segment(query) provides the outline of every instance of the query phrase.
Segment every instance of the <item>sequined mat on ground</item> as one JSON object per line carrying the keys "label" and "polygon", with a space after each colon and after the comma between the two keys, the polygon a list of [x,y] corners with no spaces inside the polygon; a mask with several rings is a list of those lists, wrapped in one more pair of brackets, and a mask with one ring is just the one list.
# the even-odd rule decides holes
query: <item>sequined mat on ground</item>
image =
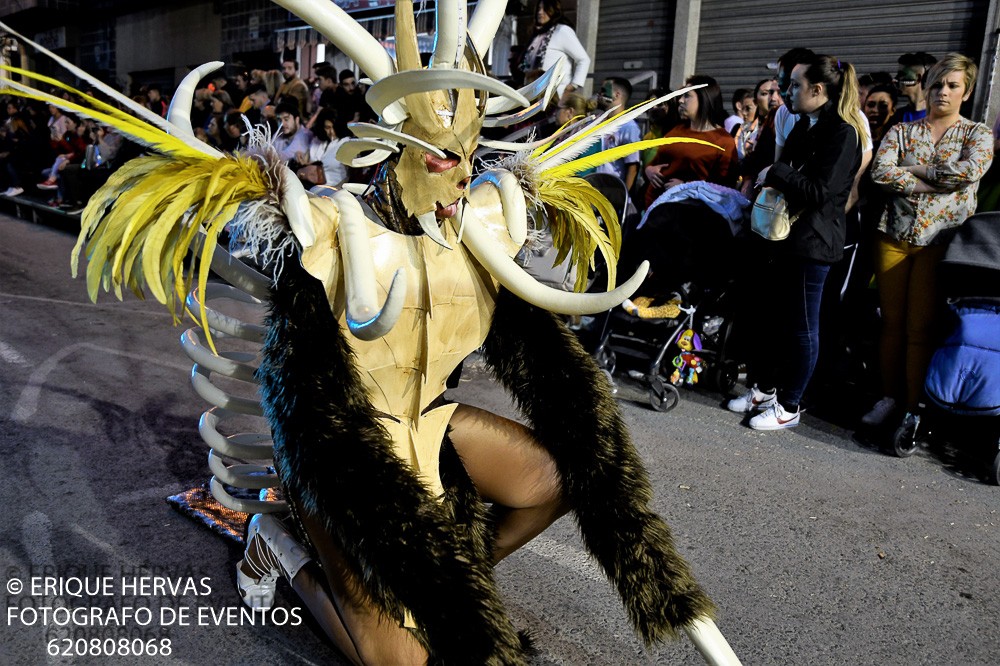
{"label": "sequined mat on ground", "polygon": [[[247,523],[250,518],[249,514],[226,508],[213,497],[207,483],[167,498],[167,502],[177,510],[199,522],[225,538],[243,547]],[[237,493],[238,489],[228,488],[226,489],[237,498],[270,500],[277,499],[273,489],[263,491],[247,490]]]}

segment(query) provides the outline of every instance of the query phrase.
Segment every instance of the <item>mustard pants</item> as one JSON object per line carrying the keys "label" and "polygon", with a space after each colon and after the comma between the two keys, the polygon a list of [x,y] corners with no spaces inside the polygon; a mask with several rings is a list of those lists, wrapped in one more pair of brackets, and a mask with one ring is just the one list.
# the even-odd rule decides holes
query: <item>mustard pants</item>
{"label": "mustard pants", "polygon": [[884,394],[906,404],[907,410],[914,410],[922,398],[924,381],[929,363],[938,341],[942,310],[937,280],[937,267],[945,251],[945,245],[917,246],[904,241],[898,241],[880,233],[876,249],[876,276],[881,304],[882,328],[880,344],[880,365]]}

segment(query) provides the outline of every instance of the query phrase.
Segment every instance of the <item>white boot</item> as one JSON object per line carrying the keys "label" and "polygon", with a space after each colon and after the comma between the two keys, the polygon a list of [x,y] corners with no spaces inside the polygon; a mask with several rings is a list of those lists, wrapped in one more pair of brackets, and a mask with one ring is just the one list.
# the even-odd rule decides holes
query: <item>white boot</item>
{"label": "white boot", "polygon": [[[311,559],[304,548],[297,542],[278,519],[269,514],[257,514],[249,522],[244,559],[237,565],[237,585],[244,602],[248,607],[256,609],[270,609],[273,604],[278,575],[283,576],[290,582],[302,567]],[[244,562],[257,578],[253,578],[242,571]]]}

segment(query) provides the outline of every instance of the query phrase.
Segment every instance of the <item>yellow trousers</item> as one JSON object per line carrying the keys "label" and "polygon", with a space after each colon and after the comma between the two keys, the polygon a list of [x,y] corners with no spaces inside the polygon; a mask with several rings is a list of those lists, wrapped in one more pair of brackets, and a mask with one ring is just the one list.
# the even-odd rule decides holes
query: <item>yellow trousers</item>
{"label": "yellow trousers", "polygon": [[937,267],[945,251],[945,245],[917,246],[904,241],[897,241],[884,234],[880,234],[876,249],[876,276],[881,304],[882,328],[880,344],[880,365],[884,394],[906,405],[907,410],[915,409],[923,396],[923,385],[930,359],[936,347],[941,322],[942,302],[937,281]]}

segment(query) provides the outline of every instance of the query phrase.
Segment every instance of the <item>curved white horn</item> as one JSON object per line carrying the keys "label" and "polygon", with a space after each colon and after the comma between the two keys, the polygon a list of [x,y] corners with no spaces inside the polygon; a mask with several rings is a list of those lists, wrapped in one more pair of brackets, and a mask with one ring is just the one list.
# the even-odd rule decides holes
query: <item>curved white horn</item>
{"label": "curved white horn", "polygon": [[397,73],[374,84],[366,94],[366,100],[371,107],[391,125],[403,121],[383,116],[386,107],[409,94],[415,94],[434,90],[475,89],[512,98],[521,106],[527,106],[531,103],[518,91],[495,79],[470,71],[454,69],[448,70],[410,70]]}
{"label": "curved white horn", "polygon": [[687,634],[709,666],[741,666],[741,662],[718,628],[712,620],[706,617],[700,617],[684,627]]}
{"label": "curved white horn", "polygon": [[532,117],[545,110],[546,104],[542,99],[518,112],[511,114],[499,116],[488,116],[484,118],[483,127],[507,127],[519,123]]}
{"label": "curved white horn", "polygon": [[394,326],[401,312],[406,293],[406,275],[402,268],[396,270],[383,307],[378,309],[375,267],[364,213],[356,198],[351,194],[344,191],[337,191],[332,197],[339,210],[339,220],[337,232],[344,264],[346,299],[346,318],[350,332],[359,339],[369,341],[382,337]]}
{"label": "curved white horn", "polygon": [[468,31],[469,37],[478,53],[482,54],[486,53],[495,36],[506,10],[507,0],[480,0],[468,24]]}
{"label": "curved white horn", "polygon": [[[340,162],[356,168],[361,168],[374,165],[387,159],[394,153],[400,152],[396,144],[376,139],[349,139],[341,144],[336,153],[336,159]],[[368,156],[358,157],[365,151],[372,151]]]}
{"label": "curved white horn", "polygon": [[601,293],[571,293],[545,286],[530,276],[499,248],[482,226],[474,213],[467,211],[464,227],[464,243],[475,257],[503,286],[522,299],[534,305],[559,314],[574,315],[594,314],[608,310],[618,305],[637,290],[645,278],[649,267],[648,262],[643,261],[634,275],[629,280],[612,291]]}
{"label": "curved white horn", "polygon": [[356,137],[364,139],[378,139],[400,143],[426,151],[441,159],[446,159],[446,154],[436,146],[405,133],[370,123],[353,122],[348,123],[348,127]]}
{"label": "curved white horn", "polygon": [[310,206],[308,202],[308,195],[295,174],[285,165],[280,191],[281,197],[281,208],[288,219],[293,233],[303,249],[310,247],[315,243],[316,237]]}
{"label": "curved white horn", "polygon": [[193,133],[190,117],[194,95],[198,82],[208,74],[222,68],[226,64],[218,60],[204,64],[194,69],[186,75],[178,87],[171,101],[166,118],[169,122],[189,134]]}
{"label": "curved white horn", "polygon": [[301,18],[332,42],[362,69],[375,82],[392,74],[395,69],[392,59],[381,43],[343,10],[332,2],[318,2],[314,0],[274,0],[275,3],[287,9]]}
{"label": "curved white horn", "polygon": [[517,246],[523,245],[527,237],[527,208],[524,194],[519,181],[511,172],[497,169],[488,171],[477,177],[472,185],[473,189],[485,183],[490,183],[499,190],[503,214],[508,224],[508,230],[512,240]]}
{"label": "curved white horn", "polygon": [[[532,102],[544,94],[544,102],[546,106],[554,92],[568,75],[569,71],[567,56],[563,55],[540,77],[531,83],[517,90]],[[511,110],[518,107],[511,99],[501,97],[488,99],[486,107],[486,114],[491,115]]]}
{"label": "curved white horn", "polygon": [[440,68],[455,68],[465,51],[467,22],[467,9],[465,0],[439,0],[436,4],[436,26],[434,48],[430,66]]}
{"label": "curved white horn", "polygon": [[439,224],[434,211],[430,211],[416,216],[421,228],[429,238],[439,245],[449,250],[453,249],[451,245],[446,241],[440,229]]}

